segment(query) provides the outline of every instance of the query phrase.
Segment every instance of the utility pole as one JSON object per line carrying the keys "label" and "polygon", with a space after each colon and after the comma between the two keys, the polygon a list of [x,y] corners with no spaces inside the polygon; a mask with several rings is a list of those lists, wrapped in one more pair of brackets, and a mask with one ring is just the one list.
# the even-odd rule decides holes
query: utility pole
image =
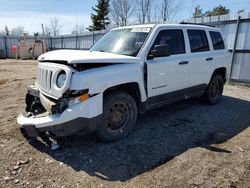
{"label": "utility pole", "polygon": [[41,24],[43,35],[43,53],[45,53],[46,46],[46,42],[45,33],[44,26],[45,25]]}
{"label": "utility pole", "polygon": [[232,54],[230,69],[229,81],[229,85],[230,84],[232,80],[232,76],[234,67],[234,63],[236,50],[238,38],[239,28],[240,26],[241,16],[238,16],[236,28],[234,42]]}

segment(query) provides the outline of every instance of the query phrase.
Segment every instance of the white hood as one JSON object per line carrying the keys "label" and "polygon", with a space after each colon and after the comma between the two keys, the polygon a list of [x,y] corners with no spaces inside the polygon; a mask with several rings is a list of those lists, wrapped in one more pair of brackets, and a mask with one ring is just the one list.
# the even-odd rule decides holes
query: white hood
{"label": "white hood", "polygon": [[41,55],[38,59],[40,61],[66,61],[70,64],[85,63],[136,63],[140,62],[140,59],[136,57],[127,56],[123,55],[120,55],[112,53],[91,51],[81,50],[58,50],[54,51],[51,51]]}

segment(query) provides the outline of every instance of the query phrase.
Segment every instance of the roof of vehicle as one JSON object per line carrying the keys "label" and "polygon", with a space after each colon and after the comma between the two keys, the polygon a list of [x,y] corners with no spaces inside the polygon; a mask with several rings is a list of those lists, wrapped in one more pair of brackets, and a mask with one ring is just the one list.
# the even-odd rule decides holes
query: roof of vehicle
{"label": "roof of vehicle", "polygon": [[125,29],[140,28],[151,28],[155,26],[157,24],[143,24],[139,25],[134,25],[126,26],[115,28],[112,30]]}
{"label": "roof of vehicle", "polygon": [[217,30],[221,30],[218,28],[207,25],[203,24],[204,25],[200,24],[185,23],[179,24],[147,24],[135,25],[120,27],[113,29],[114,30],[123,29],[142,28],[148,28],[159,27],[157,28],[170,27],[172,28],[177,27],[185,28],[202,29]]}

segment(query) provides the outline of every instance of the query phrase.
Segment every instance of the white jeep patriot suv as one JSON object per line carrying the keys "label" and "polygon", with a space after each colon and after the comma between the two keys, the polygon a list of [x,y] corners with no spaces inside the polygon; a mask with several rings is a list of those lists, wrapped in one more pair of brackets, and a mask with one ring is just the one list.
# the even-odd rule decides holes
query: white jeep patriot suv
{"label": "white jeep patriot suv", "polygon": [[105,141],[116,141],[128,135],[135,125],[138,114],[159,106],[192,97],[199,96],[209,104],[216,104],[220,99],[223,91],[223,87],[228,75],[229,60],[230,56],[221,34],[220,29],[208,26],[182,23],[184,24],[177,24],[139,25],[117,28],[112,30],[99,40],[89,51],[73,50],[59,50],[46,53],[40,56],[35,85],[28,87],[28,92],[26,96],[26,115],[20,114],[17,121],[28,137],[36,137],[43,134],[59,137],[86,132],[96,132],[99,137]]}

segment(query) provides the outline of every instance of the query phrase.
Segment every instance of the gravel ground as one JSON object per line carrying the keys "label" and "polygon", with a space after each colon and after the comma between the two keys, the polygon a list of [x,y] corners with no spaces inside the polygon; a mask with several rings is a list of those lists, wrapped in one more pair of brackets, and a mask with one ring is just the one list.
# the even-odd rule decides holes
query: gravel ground
{"label": "gravel ground", "polygon": [[218,105],[209,106],[201,103],[196,99],[180,102],[160,108],[139,116],[135,129],[129,137],[116,143],[106,144],[97,139],[95,135],[89,135],[65,138],[60,140],[61,148],[55,151],[50,150],[42,141],[28,142],[21,134],[16,122],[17,115],[25,109],[24,98],[27,86],[35,81],[36,68],[37,64],[35,61],[26,62],[20,61],[16,62],[0,60],[0,187],[122,187],[246,187],[250,187],[250,97],[250,88],[242,86],[226,86],[222,100]]}

